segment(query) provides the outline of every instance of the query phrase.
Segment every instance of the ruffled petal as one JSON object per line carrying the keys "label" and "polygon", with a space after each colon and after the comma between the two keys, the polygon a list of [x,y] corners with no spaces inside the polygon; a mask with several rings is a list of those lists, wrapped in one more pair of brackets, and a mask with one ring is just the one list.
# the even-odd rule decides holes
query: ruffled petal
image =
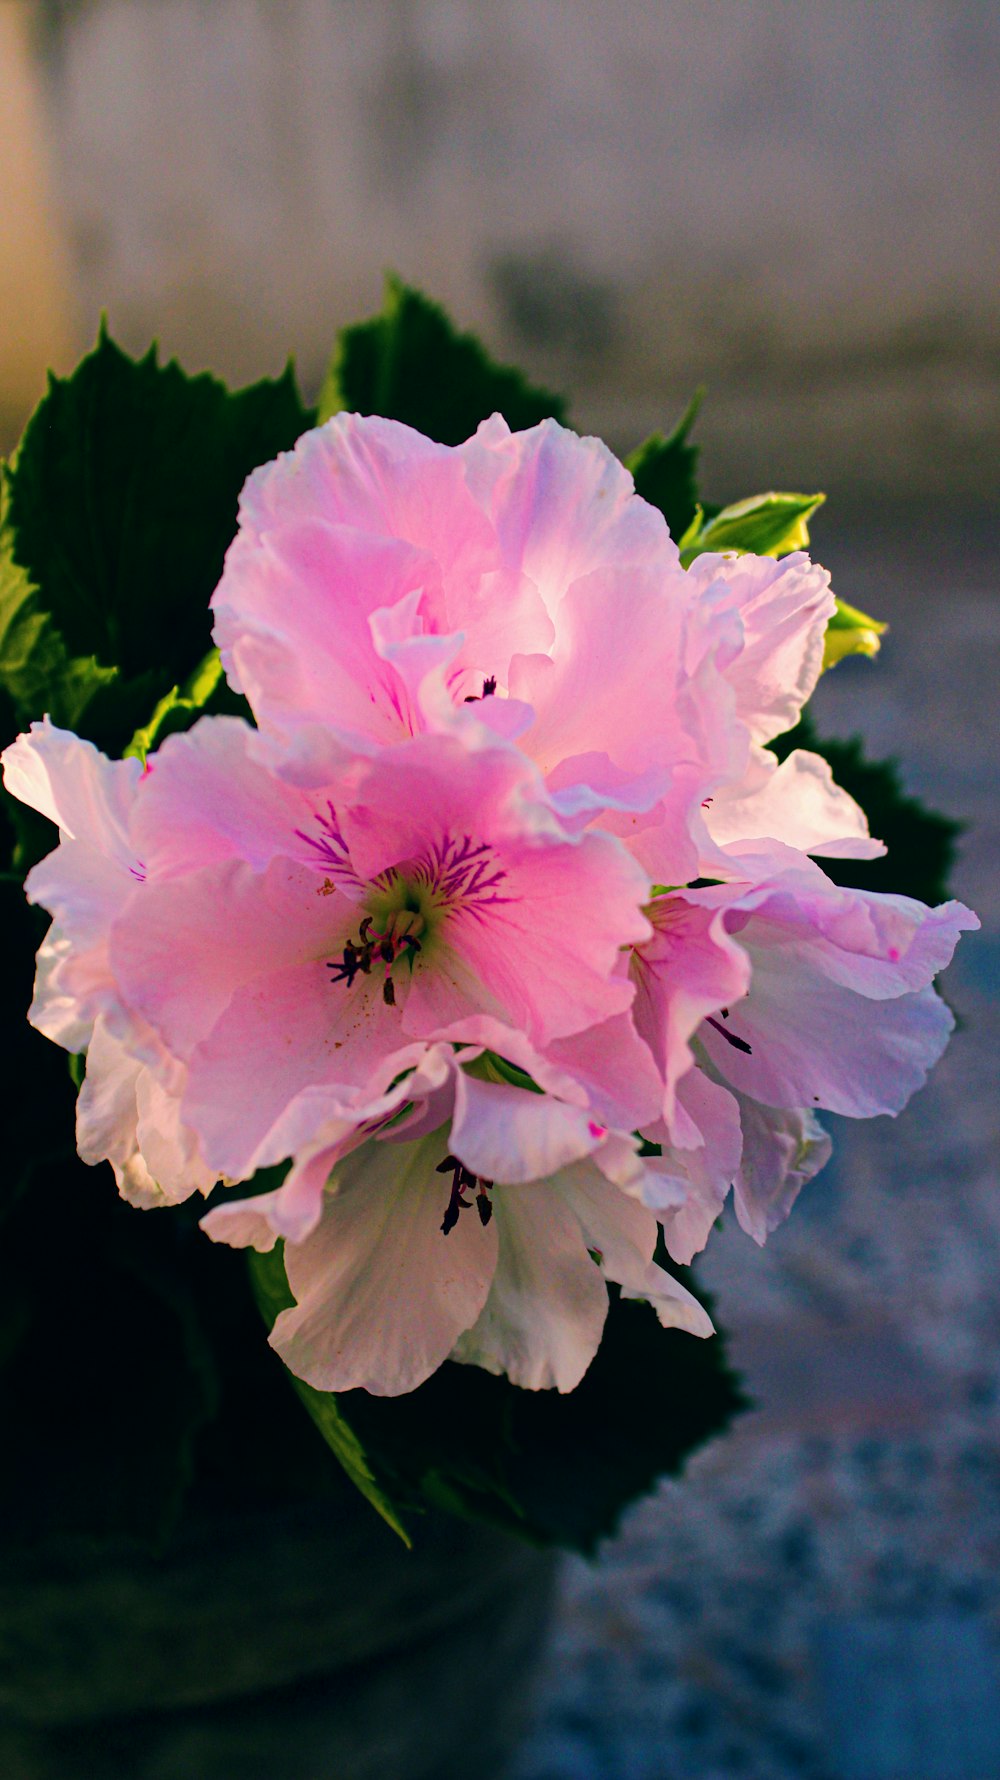
{"label": "ruffled petal", "polygon": [[745,996],[750,980],[750,964],[743,949],[727,933],[722,918],[712,910],[677,896],[658,897],[648,910],[653,926],[653,937],[634,952],[631,967],[637,991],[633,1014],[637,1030],[649,1047],[661,1073],[664,1086],[662,1109],[669,1127],[673,1124],[676,1086],[693,1064],[691,1041],[705,1017]]}
{"label": "ruffled petal", "polygon": [[732,613],[741,621],[743,642],[725,672],[736,694],[737,715],[749,728],[753,741],[763,744],[794,726],[821,673],[826,625],[836,606],[826,571],[799,551],[779,560],[751,555],[732,557],[706,553],[696,558],[688,572],[693,597],[715,614]]}
{"label": "ruffled petal", "polygon": [[59,729],[47,719],[32,723],[28,732],[19,736],[2,754],[5,789],[55,823],[65,836],[110,857],[127,871],[135,862],[129,838],[129,817],[142,770],[139,760],[112,761],[70,731]]}
{"label": "ruffled petal", "polygon": [[150,770],[136,803],[132,830],[147,882],[172,878],[232,859],[243,859],[260,872],[277,856],[294,857],[310,863],[317,855],[300,833],[314,826],[314,799],[283,781],[264,760],[260,735],[239,718],[214,717],[201,719],[189,731],[170,736],[150,760]]}
{"label": "ruffled petal", "polygon": [[457,1078],[451,1142],[452,1151],[473,1173],[492,1181],[517,1184],[551,1176],[566,1164],[598,1149],[608,1134],[588,1110],[513,1086],[482,1081],[463,1073]]}
{"label": "ruffled petal", "polygon": [[[755,842],[777,842],[815,856],[873,858],[885,854],[885,845],[870,835],[867,820],[859,805],[834,782],[828,763],[820,756],[805,750],[795,750],[779,765],[772,754],[757,748],[744,778],[734,784],[723,784],[715,789],[705,823],[717,847],[742,846]],[[710,873],[720,862],[711,854],[702,859],[702,869]]]}
{"label": "ruffled petal", "polygon": [[653,1260],[657,1237],[657,1220],[647,1209],[604,1179],[595,1167],[581,1164],[563,1171],[556,1184],[578,1222],[585,1242],[606,1278],[620,1284],[623,1297],[650,1302],[662,1326],[680,1328],[703,1338],[715,1332],[707,1312],[684,1286]]}
{"label": "ruffled petal", "polygon": [[514,434],[499,415],[492,416],[458,452],[472,494],[494,525],[504,563],[524,574],[538,587],[549,614],[554,614],[567,588],[582,576],[606,565],[655,566],[666,572],[678,567],[678,551],[659,512],[635,494],[632,477],[599,439],[579,437],[551,420]]}
{"label": "ruffled petal", "polygon": [[670,1256],[685,1266],[704,1248],[740,1167],[744,1140],[737,1097],[694,1067],[678,1083],[673,1132],[654,1126],[647,1135],[662,1145],[662,1155],[645,1159],[642,1178],[628,1187],[659,1217]]}
{"label": "ruffled petal", "polygon": [[217,1179],[202,1160],[195,1134],[180,1121],[180,1099],[184,1073],[164,1062],[166,1080],[159,1079],[98,1019],[87,1055],[86,1073],[77,1102],[77,1147],[82,1159],[90,1165],[109,1160],[122,1196],[145,1209],[182,1202],[196,1191],[208,1194]]}

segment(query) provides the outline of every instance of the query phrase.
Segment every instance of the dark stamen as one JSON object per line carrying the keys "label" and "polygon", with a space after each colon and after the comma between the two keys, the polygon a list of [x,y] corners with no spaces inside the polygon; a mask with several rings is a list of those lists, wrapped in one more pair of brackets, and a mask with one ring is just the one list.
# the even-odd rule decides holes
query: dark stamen
{"label": "dark stamen", "polygon": [[[330,971],[332,982],[344,981],[350,988],[358,973],[370,974],[374,958],[379,957],[389,970],[406,947],[410,962],[421,949],[419,940],[412,934],[397,934],[391,925],[387,933],[372,933],[373,917],[367,914],[361,921],[357,941],[349,939],[345,942],[340,962],[327,962],[326,968]],[[383,988],[383,997],[387,1005],[395,1006],[395,991],[391,978],[387,975]]]}
{"label": "dark stamen", "polygon": [[484,698],[492,696],[496,693],[497,681],[495,674],[484,677],[483,690],[481,695],[469,695],[465,697],[464,702],[468,703],[473,702],[480,702],[480,698]]}
{"label": "dark stamen", "polygon": [[476,1192],[475,1202],[481,1223],[485,1228],[492,1216],[493,1208],[488,1194],[494,1182],[477,1176],[454,1157],[449,1155],[435,1168],[438,1173],[452,1173],[452,1184],[447,1208],[440,1228],[444,1235],[448,1235],[458,1222],[460,1212],[470,1208],[470,1201],[463,1196],[466,1192]]}
{"label": "dark stamen", "polygon": [[717,1032],[734,1048],[748,1055],[752,1055],[752,1048],[750,1044],[729,1031],[711,1016],[706,1016],[707,1022]]}

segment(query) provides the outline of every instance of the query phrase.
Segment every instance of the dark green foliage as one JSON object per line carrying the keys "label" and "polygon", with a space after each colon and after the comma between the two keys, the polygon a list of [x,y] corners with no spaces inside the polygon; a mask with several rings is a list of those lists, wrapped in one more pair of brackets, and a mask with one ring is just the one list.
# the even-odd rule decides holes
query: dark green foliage
{"label": "dark green foliage", "polygon": [[321,421],[342,410],[392,418],[410,425],[442,444],[457,445],[472,435],[481,421],[495,412],[501,413],[513,430],[527,428],[548,417],[564,419],[563,399],[528,383],[520,371],[494,363],[474,335],[458,333],[442,308],[394,277],[388,277],[382,313],[343,331],[318,402]]}
{"label": "dark green foliage", "polygon": [[[410,1395],[386,1400],[356,1390],[334,1397],[308,1391],[336,1424],[336,1440],[323,1428],[339,1458],[345,1437],[353,1440],[353,1465],[344,1467],[370,1500],[373,1492],[354,1472],[360,1457],[384,1507],[386,1500],[417,1540],[420,1526],[413,1516],[429,1502],[471,1518],[487,1520],[540,1544],[552,1543],[589,1554],[615,1528],[626,1505],[653,1487],[658,1477],[676,1472],[699,1444],[722,1431],[747,1402],[727,1362],[723,1337],[704,1340],[660,1327],[649,1305],[620,1300],[614,1292],[602,1345],[578,1389],[567,1395],[522,1390],[480,1369],[448,1363]],[[269,1320],[290,1300],[278,1250],[251,1258],[259,1296]]]}
{"label": "dark green foliage", "polygon": [[177,1226],[167,1220],[138,1218],[118,1200],[109,1169],[88,1170],[74,1154],[74,1095],[63,1053],[28,1026],[24,1017],[31,991],[34,950],[45,930],[45,919],[27,906],[17,883],[3,882],[0,891],[5,955],[2,982],[5,1082],[13,1115],[5,1123],[5,1166],[0,1198],[0,1234],[5,1258],[3,1323],[0,1338],[0,1416],[7,1462],[0,1469],[0,1518],[7,1536],[22,1540],[54,1526],[67,1530],[135,1532],[156,1539],[174,1514],[192,1462],[193,1440],[215,1405],[211,1368],[198,1337],[191,1285],[181,1266]]}
{"label": "dark green foliage", "polygon": [[[26,1024],[36,952],[47,918],[27,905],[18,879],[57,839],[50,823],[4,795],[0,967],[7,1116],[0,1214],[6,1265],[0,1351],[0,1421],[10,1462],[0,1468],[0,1512],[8,1537],[20,1539],[56,1529],[162,1538],[193,1480],[225,1467],[224,1450],[246,1450],[230,1409],[235,1395],[265,1398],[255,1374],[263,1368],[282,1418],[288,1406],[280,1369],[263,1348],[241,1258],[213,1251],[194,1227],[196,1207],[140,1215],[119,1200],[109,1168],[87,1169],[74,1153],[74,1088],[65,1054]],[[53,380],[0,484],[0,727],[3,741],[44,713],[118,752],[171,687],[184,684],[210,646],[209,600],[235,527],[238,491],[252,467],[292,444],[309,419],[289,374],[233,395],[211,376],[187,378],[176,364],[159,367],[154,351],[134,363],[103,335],[70,378]],[[238,1367],[227,1343],[242,1314],[246,1325]],[[233,708],[225,683],[211,687],[208,708]],[[255,1481],[227,1475],[226,1492],[244,1495]],[[211,1462],[204,1456],[224,1426],[228,1437]],[[305,1424],[304,1445],[323,1452]]]}
{"label": "dark green foliage", "polygon": [[675,542],[683,537],[695,516],[698,503],[696,471],[700,447],[687,442],[704,395],[704,390],[699,387],[672,433],[667,437],[657,433],[652,435],[624,461],[633,475],[637,494],[661,511]]}
{"label": "dark green foliage", "polygon": [[186,677],[211,646],[209,601],[235,528],[238,493],[250,469],[291,445],[309,421],[290,372],[233,394],[208,373],[188,378],[175,362],[159,366],[154,347],[138,362],[127,357],[102,330],[97,345],[67,380],[54,377],[2,479],[0,494],[0,675],[21,726],[46,711],[111,750],[119,752],[162,695]]}
{"label": "dark green foliage", "polygon": [[876,860],[823,859],[823,869],[837,883],[866,890],[902,893],[934,906],[949,896],[948,881],[961,824],[930,809],[903,791],[895,762],[873,762],[866,759],[860,740],[827,740],[819,738],[807,712],[798,725],[771,745],[782,760],[797,746],[818,752],[829,762],[835,781],[859,803],[867,816],[872,834],[886,843],[888,854]]}

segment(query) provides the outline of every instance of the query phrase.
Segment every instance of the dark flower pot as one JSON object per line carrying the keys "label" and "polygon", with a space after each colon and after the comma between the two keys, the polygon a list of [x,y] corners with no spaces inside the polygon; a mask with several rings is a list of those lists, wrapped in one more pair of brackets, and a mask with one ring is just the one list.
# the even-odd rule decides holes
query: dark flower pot
{"label": "dark flower pot", "polygon": [[360,1780],[489,1780],[499,1775],[522,1730],[536,1660],[548,1626],[556,1560],[491,1530],[442,1516],[419,1517],[411,1553],[346,1486],[342,1497],[269,1512],[199,1515],[183,1523],[163,1557],[128,1542],[52,1541],[5,1559],[0,1583],[0,1770],[7,1780]]}

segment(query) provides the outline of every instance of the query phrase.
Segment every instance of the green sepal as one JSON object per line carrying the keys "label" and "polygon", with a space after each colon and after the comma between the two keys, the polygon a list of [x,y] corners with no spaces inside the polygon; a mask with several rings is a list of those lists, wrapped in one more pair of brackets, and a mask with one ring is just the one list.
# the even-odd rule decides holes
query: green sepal
{"label": "green sepal", "polygon": [[382,313],[343,330],[320,394],[318,416],[321,422],[344,410],[402,421],[442,444],[457,445],[473,435],[481,421],[498,411],[514,431],[529,428],[549,416],[562,421],[566,408],[561,397],[529,383],[519,370],[494,362],[474,335],[458,332],[443,308],[393,275],[386,278]]}
{"label": "green sepal", "polygon": [[809,543],[808,521],[826,498],[821,492],[809,495],[771,491],[746,498],[723,508],[703,523],[694,535],[685,534],[681,556],[682,565],[687,569],[699,554],[709,552],[750,553],[778,558],[792,551],[808,549]]}
{"label": "green sepal", "polygon": [[702,510],[698,503],[696,473],[700,447],[689,444],[689,437],[705,394],[702,385],[695,392],[684,413],[669,436],[656,432],[625,458],[625,465],[632,473],[637,493],[663,514],[672,537],[682,545],[687,541],[692,526],[701,519]]}
{"label": "green sepal", "polygon": [[889,629],[886,623],[875,619],[838,598],[835,611],[828,624],[824,645],[823,668],[828,669],[847,656],[858,653],[872,658],[879,652],[881,636]]}

